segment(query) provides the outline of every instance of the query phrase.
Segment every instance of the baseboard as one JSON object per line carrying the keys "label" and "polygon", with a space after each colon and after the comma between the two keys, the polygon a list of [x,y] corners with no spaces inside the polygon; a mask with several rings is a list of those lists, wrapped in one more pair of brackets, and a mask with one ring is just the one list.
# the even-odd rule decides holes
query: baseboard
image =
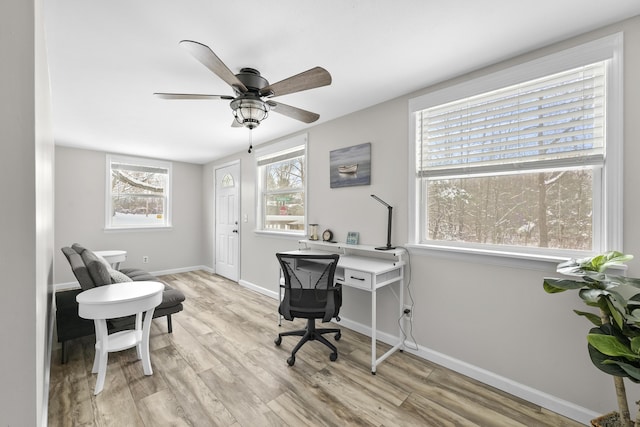
{"label": "baseboard", "polygon": [[601,414],[541,391],[519,383],[510,379],[425,347],[408,342],[404,350],[424,359],[462,374],[515,396],[540,406],[546,409],[585,424],[589,425],[591,419],[597,418]]}
{"label": "baseboard", "polygon": [[271,291],[262,287],[256,285],[250,282],[244,280],[240,280],[238,283],[242,286],[249,289],[261,294],[277,300],[279,298],[279,294],[277,292]]}
{"label": "baseboard", "polygon": [[[591,419],[597,418],[601,414],[517,382],[505,377],[454,358],[407,340],[405,340],[405,346],[404,350],[421,358],[439,365],[525,400],[551,411],[589,426]],[[371,327],[341,316],[340,325],[346,328],[362,334],[371,337]],[[279,297],[278,293],[271,291],[241,279],[239,283],[243,286],[259,293],[275,299]],[[378,340],[390,345],[397,343],[398,337],[379,330],[376,335]]]}
{"label": "baseboard", "polygon": [[215,270],[210,267],[202,265],[197,265],[199,266],[194,266],[172,269],[156,271],[152,271],[149,273],[155,276],[159,276],[171,274],[175,274],[194,271],[203,270],[211,274],[215,274]]}

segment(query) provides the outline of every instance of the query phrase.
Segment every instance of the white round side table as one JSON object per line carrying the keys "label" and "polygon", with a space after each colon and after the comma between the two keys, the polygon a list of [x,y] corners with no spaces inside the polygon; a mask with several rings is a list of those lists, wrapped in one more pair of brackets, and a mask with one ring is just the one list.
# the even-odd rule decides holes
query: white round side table
{"label": "white round side table", "polygon": [[103,257],[106,261],[110,263],[114,269],[118,269],[121,262],[125,261],[127,256],[127,251],[123,250],[106,250],[104,251],[95,251],[94,253]]}
{"label": "white round side table", "polygon": [[[94,364],[91,373],[98,373],[94,394],[99,394],[103,388],[107,369],[108,352],[120,351],[136,346],[138,358],[142,360],[144,375],[152,375],[152,371],[149,353],[149,337],[151,321],[155,307],[161,303],[164,286],[161,282],[147,281],[136,281],[101,286],[82,292],[76,298],[79,305],[78,311],[80,317],[94,320],[96,338]],[[122,331],[111,334],[108,333],[106,320],[136,314],[135,329]],[[144,312],[144,322],[141,320]]]}

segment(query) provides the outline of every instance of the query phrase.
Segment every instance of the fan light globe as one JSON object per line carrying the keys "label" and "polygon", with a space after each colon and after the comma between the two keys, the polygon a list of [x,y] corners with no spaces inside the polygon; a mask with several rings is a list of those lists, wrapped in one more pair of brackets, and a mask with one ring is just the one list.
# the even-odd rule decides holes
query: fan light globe
{"label": "fan light globe", "polygon": [[231,106],[236,121],[240,124],[250,129],[254,129],[259,125],[261,121],[267,118],[269,110],[269,105],[260,100],[256,99],[237,99],[231,102]]}

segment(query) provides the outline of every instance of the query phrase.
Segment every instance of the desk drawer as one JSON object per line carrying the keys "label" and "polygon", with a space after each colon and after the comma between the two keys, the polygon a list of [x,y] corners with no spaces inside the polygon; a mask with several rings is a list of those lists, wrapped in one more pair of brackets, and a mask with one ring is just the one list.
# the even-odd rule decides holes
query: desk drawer
{"label": "desk drawer", "polygon": [[345,269],[344,274],[345,285],[362,289],[371,290],[372,288],[372,274],[367,272],[358,271],[358,270]]}

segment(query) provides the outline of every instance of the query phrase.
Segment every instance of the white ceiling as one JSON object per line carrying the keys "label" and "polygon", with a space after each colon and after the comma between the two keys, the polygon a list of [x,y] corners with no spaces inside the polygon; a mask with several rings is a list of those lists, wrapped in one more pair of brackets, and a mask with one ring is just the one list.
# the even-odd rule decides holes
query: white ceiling
{"label": "white ceiling", "polygon": [[233,96],[233,90],[177,44],[185,38],[207,44],[235,74],[243,67],[257,68],[271,84],[315,66],[322,66],[332,74],[332,85],[274,99],[321,115],[319,121],[310,126],[274,112],[252,133],[255,145],[313,126],[539,47],[639,14],[640,0],[545,0],[527,1],[501,0],[277,0],[216,1],[212,0],[65,0],[45,2],[45,19],[53,104],[54,139],[60,145],[203,164],[247,148],[249,137],[247,128],[231,128],[232,116],[228,101],[210,100],[169,101],[153,97],[153,92],[203,93]]}

